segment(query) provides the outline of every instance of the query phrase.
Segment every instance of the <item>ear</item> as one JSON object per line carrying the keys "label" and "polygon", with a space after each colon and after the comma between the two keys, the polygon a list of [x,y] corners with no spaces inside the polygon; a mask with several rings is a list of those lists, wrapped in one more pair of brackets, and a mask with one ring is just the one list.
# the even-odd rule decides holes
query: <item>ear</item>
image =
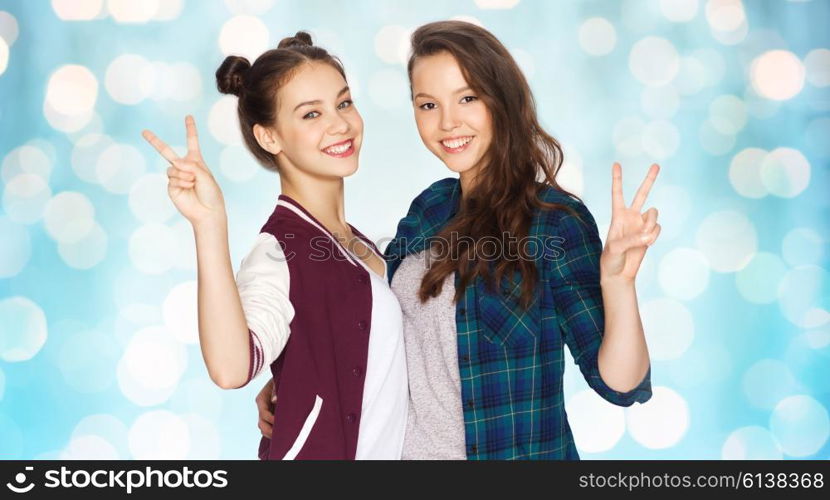
{"label": "ear", "polygon": [[264,127],[259,124],[255,124],[253,128],[253,133],[259,145],[264,149],[275,156],[283,150],[276,134],[272,129]]}

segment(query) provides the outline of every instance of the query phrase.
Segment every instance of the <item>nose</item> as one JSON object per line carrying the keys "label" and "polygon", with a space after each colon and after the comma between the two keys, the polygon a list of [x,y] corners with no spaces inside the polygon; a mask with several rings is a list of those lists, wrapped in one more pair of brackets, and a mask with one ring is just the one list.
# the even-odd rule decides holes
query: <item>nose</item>
{"label": "nose", "polygon": [[454,111],[451,106],[446,106],[442,108],[441,115],[441,121],[440,126],[442,130],[446,131],[450,131],[459,126],[460,124],[456,116]]}
{"label": "nose", "polygon": [[348,121],[338,114],[334,113],[335,114],[330,114],[331,119],[328,128],[328,134],[333,135],[341,135],[346,133],[350,130],[350,125]]}

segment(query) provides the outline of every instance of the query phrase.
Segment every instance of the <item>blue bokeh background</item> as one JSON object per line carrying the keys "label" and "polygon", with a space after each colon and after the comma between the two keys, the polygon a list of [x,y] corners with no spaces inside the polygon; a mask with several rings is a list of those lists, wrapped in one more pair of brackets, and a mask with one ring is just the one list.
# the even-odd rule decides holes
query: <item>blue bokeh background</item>
{"label": "blue bokeh background", "polygon": [[383,245],[418,192],[449,173],[420,143],[412,117],[404,64],[408,32],[424,22],[458,17],[486,26],[510,48],[531,82],[543,125],[566,146],[561,184],[583,197],[605,236],[610,215],[610,167],[614,160],[623,164],[625,191],[630,199],[651,162],[663,167],[647,206],[658,206],[663,233],[646,257],[636,285],[653,364],[654,398],[627,410],[607,404],[590,391],[572,361],[565,376],[568,414],[583,459],[830,458],[830,294],[828,290],[830,191],[830,1],[651,0],[600,1],[480,0],[397,2],[386,1],[159,0],[0,1],[0,335],[0,458],[254,458],[259,436],[254,397],[264,378],[238,391],[223,391],[211,385],[199,353],[195,320],[195,259],[191,230],[166,197],[165,162],[139,137],[145,127],[180,149],[184,141],[183,116],[196,116],[204,155],[223,188],[229,212],[232,259],[237,267],[275,204],[280,180],[257,165],[240,144],[233,99],[217,93],[212,75],[227,53],[255,56],[301,28],[343,60],[366,128],[360,171],[346,182],[348,220]]}

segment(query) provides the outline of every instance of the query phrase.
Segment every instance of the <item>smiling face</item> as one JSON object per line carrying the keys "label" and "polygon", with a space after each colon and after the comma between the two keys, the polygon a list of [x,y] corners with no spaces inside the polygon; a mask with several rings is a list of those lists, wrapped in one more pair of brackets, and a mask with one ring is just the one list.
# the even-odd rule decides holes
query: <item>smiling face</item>
{"label": "smiling face", "polygon": [[484,103],[468,84],[455,58],[447,52],[440,52],[436,54],[417,58],[412,68],[411,79],[415,118],[420,137],[428,149],[446,164],[448,168],[464,177],[474,178],[481,166],[492,141],[492,118]]}
{"label": "smiling face", "polygon": [[329,64],[312,62],[300,66],[292,77],[277,91],[277,120],[273,131],[279,150],[277,158],[281,168],[289,171],[295,169],[316,177],[347,177],[358,169],[358,158],[362,140],[363,122],[351,99],[349,88],[343,76]]}

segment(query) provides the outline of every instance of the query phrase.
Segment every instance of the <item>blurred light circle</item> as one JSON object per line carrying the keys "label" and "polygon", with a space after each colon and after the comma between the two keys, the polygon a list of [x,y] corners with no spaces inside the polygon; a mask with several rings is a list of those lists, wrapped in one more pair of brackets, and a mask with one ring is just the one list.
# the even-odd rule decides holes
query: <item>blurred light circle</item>
{"label": "blurred light circle", "polygon": [[159,2],[159,5],[151,20],[158,21],[170,21],[179,18],[184,6],[184,0],[164,0]]}
{"label": "blurred light circle", "polygon": [[757,57],[751,64],[750,75],[752,86],[759,95],[774,100],[787,100],[798,94],[804,86],[805,70],[800,60],[791,52],[783,50],[771,50]]}
{"label": "blurred light circle", "polygon": [[153,89],[157,77],[153,65],[143,57],[137,54],[122,54],[114,59],[106,69],[105,86],[112,99],[122,104],[133,105],[139,103],[148,97]]}
{"label": "blurred light circle", "polygon": [[31,254],[31,242],[29,234],[26,228],[19,224],[13,222],[6,216],[0,215],[0,240],[2,243],[0,246],[0,279],[10,278],[21,272],[28,262]]}
{"label": "blurred light circle", "polygon": [[26,361],[34,357],[40,350],[46,342],[48,333],[46,317],[40,306],[27,298],[19,296],[16,296],[0,300],[0,341],[0,359],[6,362],[15,362]]}
{"label": "blurred light circle", "polygon": [[650,33],[657,31],[657,27],[664,23],[664,19],[656,2],[643,2],[639,0],[624,0],[620,3],[619,13],[615,18],[619,19],[628,32],[637,34]]}
{"label": "blurred light circle", "polygon": [[0,456],[5,460],[13,460],[22,458],[23,446],[24,442],[22,432],[19,426],[8,416],[0,411],[0,436],[4,437],[0,441]]}
{"label": "blurred light circle", "polygon": [[825,238],[811,228],[803,227],[791,229],[782,240],[782,254],[786,262],[791,266],[796,266],[814,264],[821,264],[825,252],[826,244]]}
{"label": "blurred light circle", "polygon": [[806,71],[806,78],[811,84],[817,87],[825,87],[830,86],[830,49],[822,48],[810,51],[805,58],[804,62]]}
{"label": "blurred light circle", "polygon": [[0,11],[0,39],[6,43],[7,48],[12,46],[17,39],[19,32],[18,24],[16,18],[8,12]]}
{"label": "blurred light circle", "polygon": [[101,392],[111,387],[114,379],[116,364],[119,354],[119,347],[112,337],[95,331],[88,331],[72,335],[63,340],[58,357],[58,367],[65,382],[74,390],[83,393],[94,393]]}
{"label": "blurred light circle", "polygon": [[220,154],[219,161],[219,168],[223,175],[232,181],[241,183],[252,179],[255,175],[260,167],[259,163],[254,160],[248,150],[244,147],[240,145],[232,145],[224,148]]}
{"label": "blurred light circle", "polygon": [[129,429],[129,447],[133,458],[139,460],[182,460],[187,458],[191,445],[188,425],[182,418],[166,410],[157,410],[144,413],[137,418]]}
{"label": "blurred light circle", "polygon": [[409,104],[409,83],[404,73],[399,70],[384,69],[376,72],[371,76],[368,85],[369,96],[374,104],[383,109],[389,110],[402,108]]}
{"label": "blurred light circle", "polygon": [[777,148],[765,156],[760,169],[761,179],[766,189],[772,194],[780,197],[791,198],[800,194],[809,184],[811,173],[811,167],[808,161],[800,151],[789,148]]}
{"label": "blurred light circle", "polygon": [[673,22],[687,22],[693,20],[697,14],[698,8],[698,0],[660,0],[660,9],[665,18]]}
{"label": "blurred light circle", "polygon": [[519,0],[474,0],[477,7],[484,10],[491,10],[508,9],[512,8],[519,3]]}
{"label": "blurred light circle", "polygon": [[95,115],[92,109],[82,113],[69,115],[60,113],[54,110],[48,101],[44,101],[43,110],[44,116],[49,124],[55,129],[65,133],[72,133],[81,131],[91,123]]}
{"label": "blurred light circle", "polygon": [[237,55],[245,57],[252,63],[255,59],[269,48],[269,40],[270,36],[268,28],[259,18],[246,15],[241,15],[232,18],[223,24],[219,37],[219,45],[223,55]]}
{"label": "blurred light circle", "polygon": [[536,66],[534,57],[526,51],[522,49],[512,49],[510,52],[523,74],[529,79],[533,78],[536,70]]}
{"label": "blurred light circle", "polygon": [[129,254],[132,264],[141,271],[148,274],[163,274],[172,268],[175,262],[178,251],[177,246],[178,241],[174,232],[167,225],[151,223],[140,227],[131,234],[129,242]]}
{"label": "blurred light circle", "polygon": [[18,223],[27,224],[34,223],[42,217],[46,204],[51,197],[51,189],[41,176],[33,174],[20,174],[7,183],[4,190],[2,204],[4,209],[10,220]]}
{"label": "blurred light circle", "polygon": [[594,17],[586,20],[581,24],[578,34],[579,44],[583,51],[592,56],[601,56],[611,53],[615,48],[617,39],[615,27],[606,19],[601,17]]}
{"label": "blurred light circle", "polygon": [[82,136],[74,145],[71,156],[71,163],[74,173],[81,179],[87,182],[96,184],[99,182],[97,174],[97,162],[102,153],[115,143],[112,139],[105,135],[95,133]]}
{"label": "blurred light circle", "polygon": [[66,130],[67,137],[73,144],[83,137],[90,134],[99,134],[103,133],[104,127],[103,121],[100,114],[95,111],[91,111],[88,116],[81,117],[87,121],[78,130]]}
{"label": "blurred light circle", "polygon": [[707,69],[704,63],[695,57],[688,56],[681,58],[679,71],[673,83],[676,87],[681,95],[688,96],[698,93],[707,86]]}
{"label": "blurred light circle", "polygon": [[566,409],[568,415],[573,416],[569,420],[575,441],[580,451],[591,453],[598,453],[610,450],[616,445],[625,433],[625,413],[622,407],[616,406],[604,400],[592,388],[580,391],[567,400]]}
{"label": "blurred light circle", "polygon": [[800,388],[795,378],[785,363],[774,359],[762,359],[751,366],[744,374],[742,378],[742,389],[749,403],[755,407],[768,410],[774,408],[781,399],[799,392]]}
{"label": "blurred light circle", "polygon": [[161,0],[145,0],[138,2],[131,0],[107,0],[108,11],[115,21],[122,23],[145,23],[153,18],[159,8]]}
{"label": "blurred light circle", "polygon": [[200,72],[194,65],[184,62],[179,62],[171,65],[172,74],[177,84],[173,86],[172,92],[169,94],[169,98],[175,101],[184,102],[198,98],[201,94],[202,88],[202,81]]}
{"label": "blurred light circle", "polygon": [[406,65],[408,60],[410,45],[409,39],[413,30],[407,28],[399,25],[386,25],[377,32],[374,38],[374,47],[376,55],[385,63]]}
{"label": "blurred light circle", "polygon": [[689,55],[701,63],[705,69],[705,85],[709,87],[714,87],[720,84],[726,73],[726,62],[721,52],[712,48],[706,48],[702,49],[697,49],[691,52]]}
{"label": "blurred light circle", "polygon": [[177,390],[169,401],[169,405],[172,410],[182,414],[191,413],[198,414],[212,420],[218,420],[222,413],[223,403],[223,390],[211,382],[207,377],[200,376],[197,378],[192,378],[182,381],[179,385]]}
{"label": "blurred light circle", "polygon": [[64,243],[74,243],[85,237],[92,229],[95,223],[94,218],[95,210],[89,199],[82,193],[69,191],[65,191],[57,194],[48,201],[44,211],[44,223],[46,231],[52,239]]}
{"label": "blurred light circle", "polygon": [[814,150],[816,155],[823,158],[830,158],[830,143],[827,139],[830,135],[830,118],[826,117],[822,117],[812,120],[809,124],[806,131],[806,142],[809,147]]}
{"label": "blurred light circle", "polygon": [[129,341],[117,366],[117,378],[120,390],[128,400],[140,406],[151,406],[167,401],[174,392],[187,365],[187,354],[183,345],[176,341],[163,327],[147,327],[135,333]]}
{"label": "blurred light circle", "polygon": [[721,95],[712,101],[709,107],[709,120],[713,127],[718,131],[725,134],[736,134],[745,127],[747,120],[747,112],[744,102],[739,98],[733,95]]}
{"label": "blurred light circle", "polygon": [[671,82],[678,73],[680,66],[680,60],[677,51],[672,43],[664,38],[649,36],[638,41],[634,44],[629,55],[629,68],[637,80],[648,86],[660,86]]}
{"label": "blurred light circle", "polygon": [[783,459],[783,455],[779,446],[775,439],[772,435],[766,428],[758,426],[746,426],[738,429],[732,432],[725,441],[721,450],[721,460],[779,460]]}
{"label": "blurred light circle", "polygon": [[713,31],[728,32],[737,30],[747,21],[741,0],[708,0],[705,10],[706,18]]}
{"label": "blurred light circle", "polygon": [[729,180],[736,192],[745,197],[750,198],[762,198],[768,194],[768,192],[761,178],[761,166],[768,153],[765,150],[757,148],[746,148],[735,155],[730,163],[729,174]]}
{"label": "blurred light circle", "polygon": [[188,281],[175,286],[166,297],[162,306],[165,328],[179,341],[186,344],[197,344],[199,340],[197,294],[197,281]]}
{"label": "blurred light circle", "polygon": [[650,449],[664,449],[676,445],[687,432],[689,425],[689,409],[685,399],[668,387],[655,386],[652,397],[647,404],[634,405],[626,409],[626,418],[628,431],[632,438],[641,445]]}
{"label": "blurred light circle", "polygon": [[694,339],[694,321],[691,313],[682,303],[666,298],[660,298],[645,302],[641,308],[641,317],[650,355],[654,360],[671,360],[679,358],[687,351]]}
{"label": "blurred light circle", "polygon": [[656,87],[645,87],[641,93],[641,107],[646,114],[653,118],[669,119],[677,113],[680,103],[680,99],[677,89],[671,85],[667,85]]}
{"label": "blurred light circle", "polygon": [[643,129],[642,133],[643,151],[652,158],[656,160],[664,160],[673,156],[677,150],[680,144],[680,134],[676,126],[671,122],[667,120],[654,120],[646,125]]}
{"label": "blurred light circle", "polygon": [[624,156],[637,156],[641,154],[643,142],[642,137],[645,127],[645,123],[639,117],[633,116],[621,118],[615,125],[612,134],[612,141],[618,153]]}
{"label": "blurred light circle", "polygon": [[114,446],[105,439],[96,435],[81,435],[72,438],[70,442],[60,455],[60,460],[118,460],[121,458]]}
{"label": "blurred light circle", "polygon": [[210,132],[216,140],[225,145],[240,145],[243,143],[237,111],[238,98],[231,95],[225,95],[214,103],[209,112],[208,125]]}
{"label": "blurred light circle", "polygon": [[705,291],[709,283],[709,262],[703,253],[695,249],[682,247],[671,250],[660,261],[658,272],[658,279],[661,287],[665,293],[671,297],[682,300],[691,300]]}
{"label": "blurred light circle", "polygon": [[[830,346],[830,327],[825,327],[823,328],[809,331],[804,334],[804,341],[811,349],[823,349]],[[0,394],[0,400],[2,397]]]}
{"label": "blurred light circle", "polygon": [[133,145],[115,143],[106,148],[96,160],[96,176],[101,186],[111,193],[120,194],[125,194],[129,193],[133,185],[146,170],[146,163],[142,154]]}
{"label": "blurred light circle", "polygon": [[830,434],[830,421],[826,408],[818,401],[807,395],[795,395],[784,399],[776,406],[770,417],[770,430],[784,452],[788,455],[798,457],[805,457],[815,454],[824,446]]}
{"label": "blurred light circle", "polygon": [[73,116],[88,113],[93,109],[97,98],[98,88],[98,82],[90,70],[83,66],[77,65],[64,65],[55,71],[49,78],[46,94],[46,101],[53,110],[61,114]]}
{"label": "blurred light circle", "polygon": [[129,195],[129,207],[136,219],[145,223],[162,223],[169,219],[176,211],[167,193],[168,179],[166,175],[157,173],[143,174],[132,186]]}
{"label": "blurred light circle", "polygon": [[4,73],[8,66],[9,56],[9,48],[6,42],[0,37],[0,76]]}
{"label": "blurred light circle", "polygon": [[72,432],[71,438],[86,436],[98,436],[104,439],[114,447],[121,458],[126,458],[128,453],[127,442],[127,436],[128,430],[125,424],[115,416],[110,414],[92,414],[84,417],[77,423]]}
{"label": "blurred light circle", "polygon": [[787,267],[781,258],[774,254],[765,252],[757,252],[748,265],[736,273],[736,285],[741,296],[749,302],[757,304],[766,304],[774,302],[777,298],[777,291],[780,283],[787,271]]}
{"label": "blurred light circle", "polygon": [[736,45],[744,41],[749,33],[749,27],[747,23],[743,21],[735,30],[727,31],[712,30],[712,36],[719,42],[724,45]]}
{"label": "blurred light circle", "polygon": [[51,173],[53,163],[45,151],[40,148],[29,144],[25,144],[10,151],[5,157],[2,164],[2,181],[8,183],[20,174],[34,174],[40,176],[44,181],[48,183]]}
{"label": "blurred light circle", "polygon": [[715,156],[723,155],[731,151],[735,144],[736,140],[735,135],[731,134],[725,134],[717,130],[711,122],[707,120],[702,125],[699,131],[699,141],[704,150]]}
{"label": "blurred light circle", "polygon": [[182,416],[187,426],[189,434],[189,440],[191,444],[187,457],[188,460],[216,460],[220,459],[221,445],[221,438],[215,424],[210,420],[198,414],[186,414]]}
{"label": "blurred light circle", "polygon": [[234,14],[241,14],[260,15],[265,13],[273,7],[275,0],[225,0],[225,3],[230,12]]}
{"label": "blurred light circle", "polygon": [[735,272],[746,266],[757,251],[757,233],[752,223],[744,214],[733,211],[720,211],[708,215],[699,226],[696,235],[696,247],[703,252],[709,262],[712,269],[718,272]]}
{"label": "blurred light circle", "polygon": [[101,226],[96,221],[88,233],[79,240],[71,243],[59,242],[58,247],[58,251],[61,258],[69,267],[82,270],[90,269],[103,261],[107,254],[109,237]]}
{"label": "blurred light circle", "polygon": [[94,19],[101,16],[104,0],[51,0],[52,7],[59,19],[66,21],[81,21]]}
{"label": "blurred light circle", "polygon": [[828,284],[827,271],[820,267],[812,265],[794,267],[783,278],[778,290],[778,299],[780,308],[790,322],[802,328],[815,328],[823,325],[828,322],[826,311],[822,312],[822,301],[826,302],[829,295],[827,288]]}
{"label": "blurred light circle", "polygon": [[672,238],[680,234],[684,231],[684,224],[691,210],[691,201],[689,193],[687,189],[681,186],[668,184],[661,184],[654,187],[649,197],[651,205],[659,208],[659,217],[661,225],[661,230],[660,237],[667,239]]}

